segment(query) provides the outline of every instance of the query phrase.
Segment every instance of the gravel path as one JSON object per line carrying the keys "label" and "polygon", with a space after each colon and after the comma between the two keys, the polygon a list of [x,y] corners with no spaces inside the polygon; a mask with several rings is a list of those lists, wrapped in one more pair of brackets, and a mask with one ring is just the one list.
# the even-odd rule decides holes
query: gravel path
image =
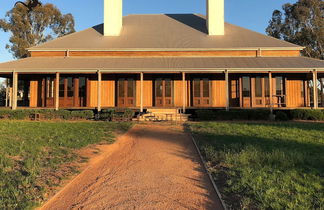
{"label": "gravel path", "polygon": [[90,166],[66,186],[61,191],[42,207],[42,209],[222,209],[219,201],[205,172],[188,134],[185,133],[182,128],[163,125],[149,125],[139,124],[134,127],[125,135],[120,137],[116,143],[112,145],[110,149],[102,154],[98,160],[90,162]]}

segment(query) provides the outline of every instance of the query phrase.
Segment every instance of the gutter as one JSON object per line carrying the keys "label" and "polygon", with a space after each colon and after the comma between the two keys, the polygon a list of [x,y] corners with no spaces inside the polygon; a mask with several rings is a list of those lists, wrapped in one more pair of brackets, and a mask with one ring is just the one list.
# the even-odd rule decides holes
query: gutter
{"label": "gutter", "polygon": [[109,52],[114,52],[133,51],[131,52],[140,51],[138,52],[146,51],[150,52],[161,51],[171,52],[176,51],[231,51],[238,50],[247,51],[254,50],[252,51],[265,50],[302,50],[306,48],[304,47],[255,47],[251,48],[171,48],[173,49],[167,48],[122,48],[124,49],[119,48],[103,49],[97,48],[93,49],[69,48],[54,48],[56,49],[48,48],[39,48],[35,49],[31,48],[27,48],[28,52],[46,51],[51,52],[64,51],[77,52],[81,51],[90,52],[96,51]]}
{"label": "gutter", "polygon": [[[52,73],[56,72],[63,73],[97,73],[99,69],[103,73],[132,73],[143,72],[152,73],[173,72],[183,72],[187,73],[194,72],[209,73],[207,72],[214,73],[225,73],[225,68],[188,68],[168,69],[159,68],[155,69],[132,68],[108,69],[103,69],[98,68],[96,69],[50,69],[52,70],[44,69],[16,69],[15,68],[15,72],[22,73]],[[324,68],[278,68],[279,69],[271,68],[226,68],[229,73],[243,73],[247,72],[249,73],[267,72],[271,71],[272,72],[282,72],[291,71],[303,73],[307,72],[311,72],[315,69],[319,72],[324,71]],[[14,70],[6,69],[0,70],[1,73],[13,73]]]}

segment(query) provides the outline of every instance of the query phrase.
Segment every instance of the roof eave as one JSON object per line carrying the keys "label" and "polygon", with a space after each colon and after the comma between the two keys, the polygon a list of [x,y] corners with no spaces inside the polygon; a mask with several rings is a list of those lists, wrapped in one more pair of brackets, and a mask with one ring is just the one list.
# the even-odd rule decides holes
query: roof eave
{"label": "roof eave", "polygon": [[241,50],[245,51],[252,50],[302,50],[306,48],[304,47],[298,46],[296,47],[261,47],[241,48],[125,48],[105,49],[91,49],[83,48],[85,49],[79,48],[54,48],[56,49],[50,48],[28,48],[26,49],[30,52],[43,51],[50,51],[54,52],[59,51],[105,51],[109,52],[118,51],[153,51],[151,52],[158,51],[171,51],[169,52],[176,51],[224,51]]}

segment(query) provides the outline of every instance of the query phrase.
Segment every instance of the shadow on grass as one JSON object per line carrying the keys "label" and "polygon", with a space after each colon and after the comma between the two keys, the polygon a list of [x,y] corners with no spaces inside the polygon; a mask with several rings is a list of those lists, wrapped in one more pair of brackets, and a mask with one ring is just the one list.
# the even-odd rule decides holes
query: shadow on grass
{"label": "shadow on grass", "polygon": [[311,122],[304,122],[293,121],[289,122],[267,122],[263,123],[255,122],[248,122],[248,124],[253,124],[265,126],[274,126],[280,128],[295,128],[305,130],[309,130],[324,131],[324,123],[319,122],[315,122],[309,121]]}
{"label": "shadow on grass", "polygon": [[[222,187],[227,188],[225,182],[229,180],[239,183],[243,188],[258,183],[253,181],[253,177],[243,177],[248,174],[240,174],[252,169],[250,176],[261,176],[265,179],[272,179],[264,182],[267,183],[275,182],[283,177],[290,177],[291,172],[295,176],[285,181],[278,182],[277,184],[287,185],[287,189],[291,191],[297,190],[297,195],[290,196],[284,201],[293,203],[293,199],[301,198],[297,196],[305,197],[310,200],[316,195],[322,195],[314,188],[306,193],[303,191],[298,191],[298,186],[311,186],[315,183],[320,185],[321,181],[319,181],[324,174],[324,145],[323,141],[324,135],[324,125],[320,123],[306,123],[294,122],[290,123],[244,122],[205,122],[189,124],[187,129],[191,129],[198,141],[200,147],[206,158],[213,166],[218,171],[217,179],[222,179],[218,176],[224,174],[228,174],[223,177]],[[262,204],[264,208],[276,208],[270,204],[263,204],[264,200],[269,203],[270,199],[278,200],[280,196],[267,197],[268,195],[261,193],[271,189],[275,189],[274,194],[278,194],[282,193],[277,188],[281,187],[270,185],[266,186],[260,186],[252,197]],[[227,190],[228,202],[238,202],[235,191]],[[305,205],[321,206],[322,201],[314,199]],[[299,183],[290,183],[296,176]],[[255,183],[245,183],[241,180],[249,180]],[[221,164],[228,165],[226,169],[222,168]],[[267,171],[271,174],[262,174],[262,172]],[[277,177],[276,173],[281,174],[282,177]],[[275,205],[281,205],[279,201]],[[237,208],[241,204],[235,204]],[[208,147],[214,148],[209,151]],[[233,178],[233,173],[237,175]],[[312,177],[317,179],[312,181]],[[246,192],[242,192],[243,197]],[[251,198],[251,195],[246,196]],[[304,196],[298,195],[300,193]]]}

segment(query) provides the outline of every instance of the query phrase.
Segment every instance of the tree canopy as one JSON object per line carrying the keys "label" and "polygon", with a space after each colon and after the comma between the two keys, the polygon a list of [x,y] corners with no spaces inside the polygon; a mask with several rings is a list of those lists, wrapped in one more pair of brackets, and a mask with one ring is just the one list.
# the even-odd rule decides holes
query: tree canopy
{"label": "tree canopy", "polygon": [[285,4],[282,8],[283,12],[276,9],[273,13],[272,18],[269,22],[269,25],[266,29],[267,34],[276,38],[282,39],[292,43],[306,47],[303,53],[305,56],[317,58],[324,59],[324,0],[299,0],[293,4]]}
{"label": "tree canopy", "polygon": [[[9,40],[10,43],[5,46],[12,53],[15,58],[23,58],[28,56],[27,48],[46,42],[57,37],[60,37],[75,31],[74,26],[74,19],[72,14],[67,14],[63,15],[58,8],[52,4],[46,3],[48,4],[39,4],[31,9],[27,7],[22,4],[16,4],[13,9],[7,12],[5,18],[0,20],[0,29],[6,32],[11,32],[11,36]],[[32,1],[30,0],[27,0],[24,2],[27,6]]]}

